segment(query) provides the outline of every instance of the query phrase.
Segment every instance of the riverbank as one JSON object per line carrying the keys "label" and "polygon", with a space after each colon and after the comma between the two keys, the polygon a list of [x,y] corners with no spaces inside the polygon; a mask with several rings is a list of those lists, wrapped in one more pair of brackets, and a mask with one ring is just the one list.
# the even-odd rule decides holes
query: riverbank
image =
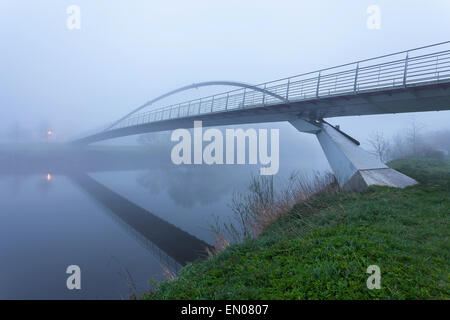
{"label": "riverbank", "polygon": [[[404,189],[397,189],[385,187],[372,187],[363,193],[341,192],[334,194],[325,194],[295,205],[293,209],[275,222],[260,237],[229,247],[205,261],[197,261],[183,268],[177,278],[159,283],[158,288],[142,297],[146,299],[450,299],[448,276],[450,256],[449,226],[450,218],[450,159],[443,160],[429,159],[409,159],[393,161],[390,166],[418,180],[421,184]],[[366,283],[369,276],[366,272],[369,265],[378,265],[381,271],[381,290],[368,290]]]}

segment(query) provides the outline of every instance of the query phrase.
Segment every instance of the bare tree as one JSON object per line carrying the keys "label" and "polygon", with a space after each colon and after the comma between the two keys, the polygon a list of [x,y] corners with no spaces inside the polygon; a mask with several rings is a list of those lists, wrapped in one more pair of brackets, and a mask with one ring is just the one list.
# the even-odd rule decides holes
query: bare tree
{"label": "bare tree", "polygon": [[19,141],[20,137],[20,126],[18,122],[17,122],[13,124],[13,125],[10,129],[8,133],[8,137],[13,141],[17,143]]}
{"label": "bare tree", "polygon": [[422,137],[422,132],[425,127],[426,126],[420,123],[418,123],[414,118],[410,126],[407,130],[406,133],[406,137],[407,141],[411,148],[412,154],[415,156],[419,154],[421,149],[422,146],[423,148]]}
{"label": "bare tree", "polygon": [[389,156],[388,156],[390,160],[404,158],[410,156],[412,153],[406,142],[405,143],[404,133],[397,133],[393,138],[391,144],[391,146],[389,152]]}
{"label": "bare tree", "polygon": [[450,130],[441,130],[439,131],[432,132],[427,135],[427,136],[429,143],[433,148],[437,150],[441,150],[443,152],[447,155],[449,155],[450,153]]}
{"label": "bare tree", "polygon": [[26,129],[22,126],[21,126],[19,122],[16,121],[11,127],[8,132],[8,136],[10,140],[17,143],[18,142],[26,140],[28,137],[28,133]]}
{"label": "bare tree", "polygon": [[36,131],[37,138],[42,141],[48,141],[49,136],[49,132],[53,130],[50,129],[52,128],[49,122],[44,120],[42,120]]}
{"label": "bare tree", "polygon": [[372,153],[376,155],[380,160],[380,161],[385,162],[389,160],[390,148],[390,144],[385,138],[382,132],[377,131],[373,133],[372,133],[367,141],[371,145],[372,149]]}
{"label": "bare tree", "polygon": [[390,160],[415,156],[419,156],[437,158],[444,157],[450,154],[450,130],[445,130],[430,132],[423,132],[425,126],[414,121],[413,121],[409,127],[396,134],[391,141],[387,158]]}

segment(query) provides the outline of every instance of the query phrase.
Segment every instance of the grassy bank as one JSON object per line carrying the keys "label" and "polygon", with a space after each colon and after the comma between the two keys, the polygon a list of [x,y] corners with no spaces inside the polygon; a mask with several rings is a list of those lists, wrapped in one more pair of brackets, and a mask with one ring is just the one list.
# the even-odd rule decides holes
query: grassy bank
{"label": "grassy bank", "polygon": [[[387,187],[372,187],[363,193],[342,193],[323,195],[299,204],[273,224],[257,239],[230,246],[224,251],[203,262],[198,261],[184,268],[176,279],[160,283],[158,289],[144,296],[144,299],[417,299],[450,299],[448,282],[450,250],[449,236],[450,208],[450,160],[409,159],[393,161],[390,166],[418,180],[422,184],[401,190]],[[381,290],[368,290],[366,284],[369,275],[365,271],[369,265],[378,265],[381,270]]]}

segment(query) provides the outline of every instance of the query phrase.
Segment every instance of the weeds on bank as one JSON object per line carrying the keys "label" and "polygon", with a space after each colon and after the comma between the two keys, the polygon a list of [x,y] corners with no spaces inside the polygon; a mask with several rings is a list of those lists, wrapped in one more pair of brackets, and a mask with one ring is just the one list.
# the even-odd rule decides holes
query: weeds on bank
{"label": "weeds on bank", "polygon": [[[204,261],[196,261],[183,268],[175,280],[161,282],[155,290],[144,295],[143,299],[448,299],[450,293],[448,283],[448,263],[450,255],[450,245],[448,236],[450,199],[450,160],[416,159],[405,159],[392,162],[391,167],[419,180],[421,184],[403,189],[384,187],[371,187],[363,193],[341,192],[331,184],[327,191],[315,192],[294,205],[288,213],[280,211],[276,222],[268,226],[252,229],[253,224],[246,224],[247,238],[241,243],[234,245]],[[250,208],[259,208],[262,202],[269,208],[283,208],[283,201],[277,207],[275,199],[284,199],[277,193],[265,192],[253,194],[251,189],[244,199],[258,199],[256,207],[250,202],[244,202]],[[382,268],[381,290],[367,290],[367,266],[374,264]],[[256,219],[246,219],[239,216],[233,222],[236,229],[239,221],[260,221]],[[271,186],[258,182],[256,190],[261,187],[271,190]],[[261,194],[269,194],[269,201],[265,201]],[[259,233],[259,237],[251,239]]]}
{"label": "weeds on bank", "polygon": [[[220,221],[217,217],[214,224],[211,228],[215,236],[215,245],[214,252],[209,252],[210,255],[214,253],[222,252],[229,244],[240,243],[248,239],[255,239],[265,232],[265,230],[281,217],[292,210],[295,205],[299,203],[303,203],[308,207],[308,203],[319,196],[327,194],[331,195],[339,192],[339,188],[335,178],[331,173],[307,175],[294,172],[289,177],[284,183],[277,181],[280,186],[275,190],[274,186],[275,182],[273,177],[263,176],[252,176],[248,189],[246,193],[238,192],[234,192],[231,204],[229,206],[233,213],[232,219],[228,221]],[[303,217],[310,211],[295,211],[297,223],[306,223]],[[291,232],[294,228],[285,224],[281,224],[286,228],[279,232]]]}

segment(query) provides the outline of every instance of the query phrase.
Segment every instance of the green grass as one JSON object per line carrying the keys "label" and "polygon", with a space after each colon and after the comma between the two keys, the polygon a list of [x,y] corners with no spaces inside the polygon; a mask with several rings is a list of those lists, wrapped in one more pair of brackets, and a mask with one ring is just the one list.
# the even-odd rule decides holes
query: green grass
{"label": "green grass", "polygon": [[[362,193],[340,193],[332,195],[323,195],[304,203],[300,203],[265,231],[258,239],[231,246],[221,253],[204,261],[198,261],[185,267],[175,280],[161,282],[153,292],[144,295],[143,299],[449,299],[449,266],[450,248],[449,244],[450,190],[450,160],[416,159],[392,161],[392,167],[420,181],[420,185],[402,189],[383,187],[372,187]],[[381,268],[381,290],[369,290],[365,284],[369,276],[366,272],[367,266],[376,264]]]}

